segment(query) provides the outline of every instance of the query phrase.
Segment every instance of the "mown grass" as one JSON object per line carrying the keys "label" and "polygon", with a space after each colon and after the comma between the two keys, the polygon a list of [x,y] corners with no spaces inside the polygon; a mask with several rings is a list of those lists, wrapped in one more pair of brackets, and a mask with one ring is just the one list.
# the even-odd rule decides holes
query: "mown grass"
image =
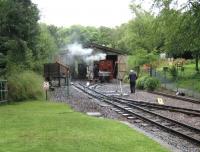
{"label": "mown grass", "polygon": [[54,103],[50,102],[35,101],[33,102],[25,102],[8,105],[0,106],[0,152],[166,152],[167,150],[155,142],[141,134],[131,129],[127,126],[115,121],[90,117],[80,113],[75,112],[72,110],[65,104]]}
{"label": "mown grass", "polygon": [[200,92],[200,73],[197,73],[195,70],[195,65],[193,64],[188,64],[184,66],[186,67],[185,68],[184,72],[180,73],[180,75],[178,79],[178,83],[180,87],[186,88]]}
{"label": "mown grass", "polygon": [[[167,75],[167,79],[172,80],[172,82],[174,82],[176,86],[180,88],[184,88],[195,91],[200,93],[200,73],[197,73],[195,69],[195,64],[193,63],[188,63],[184,65],[184,71],[178,70],[178,78],[174,79],[172,77],[170,73],[171,72],[167,72],[166,77]],[[163,67],[165,66],[169,66],[167,65],[161,65],[163,66],[157,69],[157,70],[161,72],[163,75],[164,77]]]}

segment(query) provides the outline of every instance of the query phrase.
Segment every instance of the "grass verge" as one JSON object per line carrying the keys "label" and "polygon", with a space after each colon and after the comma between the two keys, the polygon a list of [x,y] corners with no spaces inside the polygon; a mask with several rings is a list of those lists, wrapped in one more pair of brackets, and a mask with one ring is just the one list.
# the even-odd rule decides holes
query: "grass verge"
{"label": "grass verge", "polygon": [[3,152],[74,152],[166,152],[167,150],[155,142],[143,135],[133,130],[127,126],[115,121],[90,117],[73,111],[65,104],[54,103],[50,102],[35,101],[33,102],[27,102],[17,103],[10,105],[0,106],[0,151]]}
{"label": "grass verge", "polygon": [[[173,82],[176,87],[181,88],[187,89],[193,91],[200,93],[200,73],[197,73],[195,70],[195,64],[191,63],[189,63],[184,65],[184,71],[181,71],[179,67],[178,74],[178,79],[177,77],[174,81],[170,73],[168,71],[166,76],[166,78],[172,82]],[[162,75],[164,79],[164,73],[162,68],[159,68],[158,70]],[[169,65],[164,65],[167,66]]]}

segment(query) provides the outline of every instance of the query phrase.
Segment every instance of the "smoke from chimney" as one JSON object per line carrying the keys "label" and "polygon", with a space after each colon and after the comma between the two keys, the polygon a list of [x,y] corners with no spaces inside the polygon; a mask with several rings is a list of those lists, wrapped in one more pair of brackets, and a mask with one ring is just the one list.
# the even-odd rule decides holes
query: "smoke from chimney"
{"label": "smoke from chimney", "polygon": [[74,44],[70,44],[67,46],[67,50],[69,50],[69,54],[73,56],[87,56],[92,54],[93,50],[94,49],[89,49],[83,48],[83,46],[82,45],[77,43],[72,43]]}
{"label": "smoke from chimney", "polygon": [[87,57],[86,60],[87,62],[96,61],[102,60],[106,58],[106,54],[102,53],[97,53],[99,54],[92,55]]}
{"label": "smoke from chimney", "polygon": [[106,58],[106,54],[104,53],[94,52],[93,49],[83,48],[83,46],[81,44],[77,43],[72,43],[74,44],[69,44],[67,47],[68,52],[67,55],[68,61],[67,65],[68,64],[74,63],[70,61],[77,60],[79,60],[77,59],[84,61],[86,63],[90,63],[90,62],[102,60]]}

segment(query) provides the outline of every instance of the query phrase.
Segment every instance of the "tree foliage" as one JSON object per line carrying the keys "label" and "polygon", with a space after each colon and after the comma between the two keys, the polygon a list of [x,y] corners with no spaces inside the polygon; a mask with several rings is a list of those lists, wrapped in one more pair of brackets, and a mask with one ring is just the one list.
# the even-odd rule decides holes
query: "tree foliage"
{"label": "tree foliage", "polygon": [[58,50],[58,46],[56,42],[55,35],[54,37],[50,31],[48,26],[44,24],[40,24],[39,29],[39,35],[37,37],[37,42],[35,46],[35,53],[33,57],[34,61],[34,64],[33,69],[36,71],[42,71],[43,65],[45,63],[46,63],[50,62],[54,60],[54,56]]}
{"label": "tree foliage", "polygon": [[37,22],[39,18],[39,12],[36,6],[29,0],[25,1],[19,0],[2,0],[0,3],[0,43],[1,41],[0,49],[1,53],[6,56],[7,59],[6,66],[10,69],[12,65],[18,65],[23,67],[24,68],[31,68],[32,64],[32,56],[35,50],[36,38],[36,37],[38,33],[38,26]]}
{"label": "tree foliage", "polygon": [[196,60],[196,69],[198,72],[198,62],[200,54],[200,2],[197,0],[190,0],[183,6],[178,8],[177,4],[177,0],[154,0],[154,8],[159,8],[159,12],[156,15],[149,11],[145,11],[140,5],[136,5],[134,0],[130,5],[130,8],[133,13],[133,19],[126,23],[114,28],[104,27],[105,26],[96,27],[76,25],[69,27],[57,27],[53,25],[38,24],[39,16],[39,12],[36,5],[31,2],[31,0],[0,0],[0,73],[8,73],[14,69],[32,69],[37,71],[41,71],[43,63],[52,61],[55,53],[60,49],[64,49],[68,44],[76,42],[83,44],[91,43],[91,42],[106,46],[120,49],[124,52],[127,52],[135,57],[131,57],[130,64],[135,63],[139,65],[143,63],[150,62],[155,59],[160,52],[166,52],[173,57],[179,57],[186,52],[190,52]]}
{"label": "tree foliage", "polygon": [[199,26],[200,20],[200,2],[196,0],[190,0],[186,3],[184,7],[177,9],[170,7],[176,1],[170,0],[155,0],[156,5],[161,8],[161,10],[157,18],[157,22],[159,22],[162,27],[164,35],[165,45],[163,46],[164,50],[169,52],[172,56],[179,56],[185,52],[189,52],[195,57],[196,61],[196,70],[199,71],[198,64],[198,62],[200,54],[200,37],[199,39],[200,30]]}
{"label": "tree foliage", "polygon": [[37,70],[41,71],[41,66],[42,68],[43,63],[49,61],[52,57],[53,53],[58,50],[58,43],[59,45],[57,38],[55,41],[55,36],[52,29],[46,25],[42,24],[38,25],[39,15],[39,11],[36,5],[31,2],[31,0],[1,0],[0,3],[0,51],[1,57],[0,68],[1,74],[5,74],[9,75],[11,73],[15,70],[26,70],[30,69]]}

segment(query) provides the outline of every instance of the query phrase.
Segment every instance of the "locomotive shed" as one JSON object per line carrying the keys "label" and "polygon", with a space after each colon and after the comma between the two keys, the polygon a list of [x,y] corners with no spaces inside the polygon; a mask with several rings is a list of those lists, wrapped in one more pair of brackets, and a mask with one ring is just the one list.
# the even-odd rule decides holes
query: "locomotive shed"
{"label": "locomotive shed", "polygon": [[[103,74],[105,74],[110,73],[109,77],[107,81],[114,79],[123,79],[123,77],[127,71],[127,55],[126,53],[122,53],[123,51],[101,45],[94,43],[89,43],[85,45],[84,44],[83,49],[92,49],[92,53],[89,55],[94,56],[100,54],[105,54],[105,58],[103,60],[101,59],[93,60],[88,63],[85,59],[87,56],[78,55],[74,55],[72,56],[69,52],[69,50],[64,50],[60,53],[58,57],[60,62],[66,65],[70,66],[70,70],[71,76],[73,80],[84,80],[86,79],[95,80],[99,79],[99,73],[104,72]],[[98,74],[95,75],[94,68],[96,65],[98,69]],[[92,72],[93,72],[93,74],[92,78],[88,78]]]}

